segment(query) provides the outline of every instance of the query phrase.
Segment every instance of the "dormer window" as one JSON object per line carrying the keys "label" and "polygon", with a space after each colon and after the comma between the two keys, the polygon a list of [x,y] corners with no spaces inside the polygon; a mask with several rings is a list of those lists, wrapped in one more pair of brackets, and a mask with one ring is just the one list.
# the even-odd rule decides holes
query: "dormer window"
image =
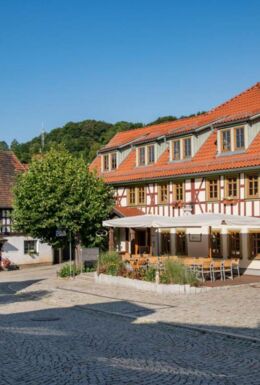
{"label": "dormer window", "polygon": [[181,156],[180,151],[180,140],[175,140],[174,142],[173,140],[172,149],[172,159],[175,160],[180,160]]}
{"label": "dormer window", "polygon": [[113,170],[117,168],[117,155],[116,153],[112,153],[111,156],[111,169]]}
{"label": "dormer window", "polygon": [[155,150],[154,145],[150,145],[149,147],[148,145],[148,163],[150,164],[155,162]]}
{"label": "dormer window", "polygon": [[112,171],[113,170],[117,169],[117,153],[115,152],[107,154],[105,154],[103,155],[103,159],[102,168],[104,172]]}
{"label": "dormer window", "polygon": [[107,154],[103,156],[103,167],[104,171],[109,171],[109,154]]}
{"label": "dormer window", "polygon": [[240,127],[235,129],[235,149],[240,150],[245,148],[245,140],[244,131],[244,127]]}
{"label": "dormer window", "polygon": [[147,165],[152,164],[155,162],[155,145],[153,144],[151,145],[138,147],[137,150],[137,165],[139,166],[143,166]]}
{"label": "dormer window", "polygon": [[171,160],[173,161],[184,160],[188,159],[192,157],[192,137],[184,137],[186,138],[177,139],[172,141],[171,144]]}
{"label": "dormer window", "polygon": [[187,138],[183,140],[183,158],[186,159],[191,157],[191,138]]}
{"label": "dormer window", "polygon": [[218,146],[219,152],[223,153],[237,151],[241,151],[245,149],[246,147],[246,142],[245,127],[241,126],[239,127],[234,127],[226,129],[220,130],[218,134],[219,145]]}
{"label": "dormer window", "polygon": [[222,151],[224,152],[231,151],[231,131],[229,130],[225,130],[223,131],[222,132]]}
{"label": "dormer window", "polygon": [[145,147],[140,147],[139,150],[139,165],[141,166],[145,165],[146,161],[145,163]]}

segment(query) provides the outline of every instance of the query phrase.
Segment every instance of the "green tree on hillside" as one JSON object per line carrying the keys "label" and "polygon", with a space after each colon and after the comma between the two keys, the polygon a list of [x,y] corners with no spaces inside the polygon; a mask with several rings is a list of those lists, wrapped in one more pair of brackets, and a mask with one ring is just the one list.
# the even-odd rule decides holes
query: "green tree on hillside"
{"label": "green tree on hillside", "polygon": [[0,151],[5,151],[9,149],[9,148],[8,144],[4,141],[0,141]]}

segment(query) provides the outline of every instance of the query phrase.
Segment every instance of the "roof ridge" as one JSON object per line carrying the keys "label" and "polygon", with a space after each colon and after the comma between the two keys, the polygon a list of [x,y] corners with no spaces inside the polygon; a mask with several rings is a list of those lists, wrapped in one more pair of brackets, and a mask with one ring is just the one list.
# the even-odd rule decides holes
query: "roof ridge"
{"label": "roof ridge", "polygon": [[237,95],[229,99],[217,106],[211,109],[208,113],[209,114],[216,111],[217,110],[224,106],[225,106],[234,100],[237,99],[243,95],[254,89],[259,87],[260,89],[260,82],[257,82],[252,86],[243,91]]}

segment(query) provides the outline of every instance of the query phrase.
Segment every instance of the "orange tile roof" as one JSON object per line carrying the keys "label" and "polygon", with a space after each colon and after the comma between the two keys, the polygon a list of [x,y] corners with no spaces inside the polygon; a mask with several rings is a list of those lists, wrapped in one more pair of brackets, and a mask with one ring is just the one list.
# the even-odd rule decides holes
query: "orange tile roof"
{"label": "orange tile roof", "polygon": [[[260,135],[259,133],[245,153],[222,156],[217,156],[217,148],[216,144],[217,134],[215,129],[192,159],[180,162],[169,162],[169,152],[167,149],[160,157],[155,164],[140,167],[136,167],[136,160],[135,149],[133,149],[116,170],[102,174],[105,181],[109,183],[115,183],[126,182],[164,178],[166,177],[186,175],[232,169],[260,166]],[[260,113],[260,82],[254,86],[205,114],[189,118],[181,119],[175,121],[128,131],[116,134],[107,145],[106,149],[110,148],[114,146],[119,146],[133,140],[149,140],[164,135],[176,134],[194,130],[201,127],[218,123],[220,124],[231,121],[236,121],[249,118]],[[100,155],[92,162],[91,169],[97,169],[99,174],[101,174],[101,160]]]}

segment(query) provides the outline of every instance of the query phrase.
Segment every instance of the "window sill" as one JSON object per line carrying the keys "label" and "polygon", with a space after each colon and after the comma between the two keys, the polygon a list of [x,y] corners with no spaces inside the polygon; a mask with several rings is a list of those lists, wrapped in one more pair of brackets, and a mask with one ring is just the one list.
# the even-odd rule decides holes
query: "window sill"
{"label": "window sill", "polygon": [[217,154],[217,158],[218,157],[226,156],[237,155],[245,153],[246,149],[241,149],[243,150],[237,150],[231,151],[233,150],[225,151],[221,151],[221,152]]}
{"label": "window sill", "polygon": [[247,196],[246,195],[245,200],[259,200],[260,198],[260,197],[255,196],[249,197],[251,196]]}
{"label": "window sill", "polygon": [[170,163],[179,163],[189,161],[193,158],[191,157],[189,158],[178,159],[174,160],[176,159],[172,159],[171,158]]}

